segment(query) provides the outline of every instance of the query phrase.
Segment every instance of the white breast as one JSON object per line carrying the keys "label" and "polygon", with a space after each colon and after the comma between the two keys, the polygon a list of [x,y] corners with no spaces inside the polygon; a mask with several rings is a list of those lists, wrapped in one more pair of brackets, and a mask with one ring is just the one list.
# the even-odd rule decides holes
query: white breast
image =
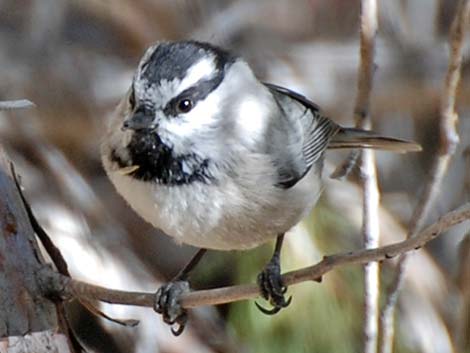
{"label": "white breast", "polygon": [[310,210],[316,202],[321,190],[319,174],[319,168],[314,167],[303,179],[290,189],[282,189],[272,186],[268,178],[264,177],[265,182],[261,183],[251,177],[227,178],[216,184],[193,183],[179,186],[167,186],[144,182],[120,174],[111,170],[109,166],[105,165],[108,175],[118,191],[141,217],[174,238],[176,242],[203,248],[223,250],[235,250],[252,248],[270,240],[287,231],[302,219]]}

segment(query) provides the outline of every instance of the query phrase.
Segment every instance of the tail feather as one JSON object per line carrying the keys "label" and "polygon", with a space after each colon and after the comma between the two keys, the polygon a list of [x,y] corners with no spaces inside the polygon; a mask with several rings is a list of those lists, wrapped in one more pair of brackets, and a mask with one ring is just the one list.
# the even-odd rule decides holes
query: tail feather
{"label": "tail feather", "polygon": [[401,153],[422,151],[422,149],[420,145],[414,142],[385,136],[373,132],[355,128],[341,128],[331,139],[328,146],[329,149],[358,148],[366,148],[390,151]]}

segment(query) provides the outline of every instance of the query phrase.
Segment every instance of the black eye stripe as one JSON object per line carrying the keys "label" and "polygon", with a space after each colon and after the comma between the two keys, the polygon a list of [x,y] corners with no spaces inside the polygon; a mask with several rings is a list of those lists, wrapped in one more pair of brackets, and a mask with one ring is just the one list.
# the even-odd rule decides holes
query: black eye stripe
{"label": "black eye stripe", "polygon": [[177,96],[171,99],[167,104],[164,109],[164,114],[172,116],[176,116],[179,114],[178,105],[181,101],[187,99],[191,101],[193,107],[201,100],[205,99],[208,95],[218,87],[222,81],[224,77],[224,71],[218,71],[217,75],[213,79],[200,81],[193,86],[188,88],[182,92]]}

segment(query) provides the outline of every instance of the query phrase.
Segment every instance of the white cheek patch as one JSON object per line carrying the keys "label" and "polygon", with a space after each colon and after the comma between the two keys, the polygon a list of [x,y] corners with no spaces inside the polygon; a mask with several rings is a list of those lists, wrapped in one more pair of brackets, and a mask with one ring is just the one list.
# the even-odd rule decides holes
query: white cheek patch
{"label": "white cheek patch", "polygon": [[256,140],[260,136],[264,134],[267,123],[266,121],[269,114],[269,107],[264,101],[252,96],[249,96],[240,101],[238,108],[238,113],[237,124],[241,131],[242,131],[241,136],[247,139],[247,143],[250,140]]}
{"label": "white cheek patch", "polygon": [[209,56],[202,59],[188,69],[186,75],[179,85],[178,88],[178,93],[179,93],[192,86],[196,83],[202,79],[209,78],[215,73],[216,67],[213,56]]}

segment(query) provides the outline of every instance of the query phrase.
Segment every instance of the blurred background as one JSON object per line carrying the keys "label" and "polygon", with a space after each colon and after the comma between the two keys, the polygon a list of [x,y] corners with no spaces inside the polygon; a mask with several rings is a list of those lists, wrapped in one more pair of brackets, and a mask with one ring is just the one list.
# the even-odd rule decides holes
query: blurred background
{"label": "blurred background", "polygon": [[[359,51],[359,0],[112,0],[0,0],[0,100],[28,98],[38,106],[34,109],[0,113],[0,140],[16,165],[35,213],[67,260],[73,276],[99,285],[129,290],[155,291],[161,283],[176,274],[196,249],[179,246],[140,219],[117,194],[106,177],[100,163],[99,146],[105,120],[130,85],[133,71],[146,47],[158,40],[201,39],[227,47],[244,56],[262,80],[285,86],[307,95],[338,123],[352,125]],[[363,278],[361,266],[347,266],[326,275],[322,283],[305,283],[291,287],[292,305],[272,318],[259,313],[252,301],[193,310],[187,331],[176,339],[151,309],[103,305],[101,309],[112,317],[141,319],[140,325],[131,329],[94,317],[74,302],[67,307],[77,336],[91,352],[338,352],[360,352],[362,339]],[[448,32],[456,7],[456,0],[404,0],[378,2],[380,15],[372,109],[375,130],[422,143],[423,152],[406,155],[377,154],[380,187],[382,194],[380,215],[382,244],[403,240],[407,224],[428,175],[438,142],[437,125],[440,99],[448,60]],[[466,222],[412,255],[398,306],[395,352],[470,352],[470,225]],[[324,255],[361,248],[361,193],[357,183],[357,171],[346,181],[329,180],[328,176],[345,155],[327,152],[324,195],[311,215],[288,235],[282,258],[284,271],[313,264]],[[470,36],[467,32],[461,83],[457,99],[461,141],[427,223],[470,199]],[[192,276],[192,287],[198,289],[253,281],[270,257],[273,243],[248,252],[209,252]],[[388,288],[394,267],[394,260],[381,264],[381,290]]]}

